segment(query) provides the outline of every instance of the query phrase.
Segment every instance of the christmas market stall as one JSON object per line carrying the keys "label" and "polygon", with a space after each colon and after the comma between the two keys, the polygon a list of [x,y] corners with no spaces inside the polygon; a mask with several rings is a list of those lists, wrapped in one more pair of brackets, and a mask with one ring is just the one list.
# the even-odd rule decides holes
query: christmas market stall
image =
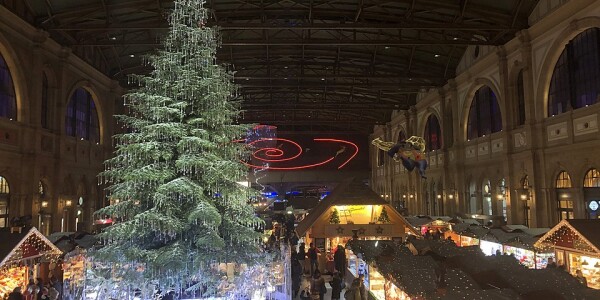
{"label": "christmas market stall", "polygon": [[50,264],[55,265],[62,252],[35,228],[12,227],[0,229],[0,257],[2,260],[0,263],[0,299],[4,299],[16,287],[26,288],[29,279],[40,278],[47,281],[50,268]]}
{"label": "christmas market stall", "polygon": [[[313,209],[311,213],[299,223],[296,229],[300,237],[304,237],[308,247],[311,242],[320,250],[319,265],[322,271],[332,271],[332,254],[338,245],[345,245],[351,238],[367,240],[391,240],[402,241],[408,234],[417,235],[421,234],[412,226],[386,201],[372,190],[360,180],[351,179],[341,183]],[[353,257],[351,253],[347,253],[347,257]],[[359,275],[351,270],[353,276]],[[351,260],[349,267],[353,264]]]}
{"label": "christmas market stall", "polygon": [[489,229],[478,224],[474,224],[469,222],[465,222],[464,223],[452,224],[451,230],[444,232],[444,238],[453,240],[457,246],[461,247],[474,246],[479,246],[481,238],[486,235],[489,231]]}
{"label": "christmas market stall", "polygon": [[562,221],[540,238],[535,244],[535,248],[554,250],[557,266],[562,267],[589,287],[596,289],[600,289],[600,219],[568,219]]}

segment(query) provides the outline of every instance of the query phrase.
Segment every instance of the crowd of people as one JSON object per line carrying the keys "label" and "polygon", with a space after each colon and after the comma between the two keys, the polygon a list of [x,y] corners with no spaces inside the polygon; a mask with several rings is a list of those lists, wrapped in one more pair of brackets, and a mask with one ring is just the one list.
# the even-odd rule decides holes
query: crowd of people
{"label": "crowd of people", "polygon": [[37,278],[36,280],[30,279],[29,283],[24,291],[21,287],[16,287],[8,296],[7,300],[60,300],[62,296],[62,284],[57,278],[53,277],[45,284],[41,278]]}
{"label": "crowd of people", "polygon": [[[292,247],[291,259],[292,291],[294,299],[299,296],[301,300],[324,300],[324,297],[327,292],[326,282],[331,286],[331,300],[341,299],[354,300],[367,300],[367,291],[364,282],[364,275],[354,279],[347,288],[345,279],[346,277],[347,263],[344,246],[339,245],[334,250],[333,256],[334,268],[333,272],[324,277],[319,268],[318,258],[321,251],[316,247],[314,243],[310,243],[307,251],[305,242],[300,244],[296,253],[296,245],[290,239],[290,244]],[[303,279],[305,283],[304,288],[301,290]],[[293,236],[298,237],[294,232]]]}

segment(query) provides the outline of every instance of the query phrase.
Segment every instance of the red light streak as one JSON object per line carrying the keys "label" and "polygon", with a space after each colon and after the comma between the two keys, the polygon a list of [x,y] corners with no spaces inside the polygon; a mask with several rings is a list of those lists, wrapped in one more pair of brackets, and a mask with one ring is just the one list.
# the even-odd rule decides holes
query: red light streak
{"label": "red light streak", "polygon": [[[247,143],[248,145],[259,148],[252,153],[252,157],[258,160],[266,162],[280,162],[293,160],[299,157],[303,152],[302,147],[297,143],[291,140],[282,138],[263,138]],[[295,155],[287,158],[282,158],[274,159],[272,158],[284,156],[284,151],[278,148],[269,147],[261,148],[255,144],[268,141],[280,141],[292,144],[298,151]],[[255,165],[242,161],[242,163],[250,167],[258,169],[285,170],[298,170],[316,167],[327,164],[334,160],[337,156],[332,156],[326,160],[316,163],[304,165],[287,167],[263,166]],[[349,163],[358,154],[359,148],[355,143],[345,140],[326,138],[314,138],[314,142],[334,142],[346,144],[354,148],[354,153],[337,168],[340,169]],[[233,142],[247,142],[244,140],[236,140]],[[268,158],[260,157],[261,154]]]}

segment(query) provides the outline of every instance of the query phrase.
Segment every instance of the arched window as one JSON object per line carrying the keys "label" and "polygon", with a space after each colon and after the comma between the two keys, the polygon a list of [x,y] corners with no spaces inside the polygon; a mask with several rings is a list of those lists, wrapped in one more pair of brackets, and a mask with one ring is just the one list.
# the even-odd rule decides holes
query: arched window
{"label": "arched window", "polygon": [[12,119],[16,119],[16,99],[14,87],[12,77],[10,71],[6,62],[0,53],[0,117]]}
{"label": "arched window", "polygon": [[41,181],[39,181],[38,186],[38,193],[40,198],[45,198],[46,194],[46,189],[44,183]]}
{"label": "arched window", "polygon": [[572,196],[569,192],[563,189],[572,188],[572,182],[570,177],[568,173],[563,171],[558,174],[555,182],[555,186],[557,195],[557,209],[559,221],[566,219],[574,219],[573,204],[573,200]]}
{"label": "arched window", "polygon": [[530,184],[528,179],[528,175],[525,175],[521,180],[521,185],[523,189],[528,189],[530,188]]}
{"label": "arched window", "polygon": [[487,215],[493,215],[492,200],[492,192],[490,182],[489,180],[485,180],[484,183],[483,187],[482,204],[482,214]]}
{"label": "arched window", "polygon": [[99,126],[98,117],[94,101],[91,94],[86,90],[82,88],[78,88],[71,96],[67,109],[65,124],[66,135],[76,137],[85,140],[89,140],[93,142],[99,142]]}
{"label": "arched window", "polygon": [[404,130],[400,130],[398,134],[398,136],[397,141],[399,142],[405,140],[406,140],[407,136],[406,138],[406,132],[405,134]]}
{"label": "arched window", "polygon": [[572,188],[572,184],[571,179],[568,173],[564,171],[563,171],[561,172],[560,172],[556,179],[555,188]]}
{"label": "arched window", "polygon": [[435,115],[431,114],[428,118],[426,124],[424,135],[425,140],[426,144],[426,151],[430,151],[437,150],[442,148],[441,131],[440,125],[438,119]]}
{"label": "arched window", "polygon": [[4,177],[0,176],[0,227],[9,227],[8,218],[10,199],[10,189],[9,185],[7,181]]}
{"label": "arched window", "polygon": [[378,167],[383,166],[385,161],[384,161],[386,153],[383,150],[377,149],[377,160],[376,162]]}
{"label": "arched window", "polygon": [[526,117],[525,106],[525,96],[524,87],[523,70],[520,70],[517,77],[517,107],[518,125],[522,125],[525,124]]}
{"label": "arched window", "polygon": [[591,28],[581,33],[568,43],[565,47],[555,66],[551,80],[548,95],[548,116],[553,116],[571,110],[591,105],[597,102],[600,89],[600,28]]}
{"label": "arched window", "polygon": [[48,103],[49,91],[48,79],[45,73],[43,73],[42,76],[42,87],[41,108],[41,124],[42,128],[48,129],[49,127],[49,113],[48,109],[49,109]]}
{"label": "arched window", "polygon": [[484,86],[477,90],[471,103],[467,125],[467,137],[469,140],[487,135],[502,130],[502,123],[500,111],[496,96],[489,86]]}
{"label": "arched window", "polygon": [[587,188],[599,188],[600,186],[600,172],[596,169],[590,169],[586,174],[584,180],[584,187]]}

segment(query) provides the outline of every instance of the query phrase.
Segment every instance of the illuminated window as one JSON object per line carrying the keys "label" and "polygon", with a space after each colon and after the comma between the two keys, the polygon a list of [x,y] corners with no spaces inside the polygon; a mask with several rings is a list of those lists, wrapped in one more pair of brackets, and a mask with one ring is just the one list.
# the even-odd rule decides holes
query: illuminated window
{"label": "illuminated window", "polygon": [[600,90],[600,29],[596,28],[591,28],[581,33],[568,43],[565,47],[555,66],[551,80],[548,95],[548,116],[552,116],[563,113],[567,111],[580,108],[594,104],[598,101],[598,97]]}
{"label": "illuminated window", "polygon": [[477,90],[471,103],[467,125],[467,138],[470,140],[497,132],[502,130],[502,124],[501,115],[496,96],[489,86],[484,86]]}
{"label": "illuminated window", "polygon": [[426,151],[430,151],[437,150],[442,148],[441,134],[441,130],[439,122],[437,117],[432,114],[427,120],[425,131],[424,135],[426,144]]}
{"label": "illuminated window", "polygon": [[16,116],[16,99],[14,87],[12,77],[9,68],[1,54],[0,57],[0,117],[14,119]]}
{"label": "illuminated window", "polygon": [[86,90],[82,88],[78,88],[73,94],[67,107],[65,126],[66,135],[92,141],[93,142],[99,142],[99,126],[98,117],[94,101],[91,94]]}
{"label": "illuminated window", "polygon": [[568,173],[564,171],[562,171],[557,177],[555,187],[558,188],[572,188],[572,183],[570,177]]}
{"label": "illuminated window", "polygon": [[48,105],[49,97],[49,91],[48,80],[46,75],[44,72],[42,79],[42,88],[41,109],[41,124],[42,128],[48,129],[49,127],[49,113],[48,109],[49,109]]}
{"label": "illuminated window", "polygon": [[4,177],[0,176],[0,227],[6,227],[9,225],[8,222],[8,218],[10,198],[10,188],[8,183]]}
{"label": "illuminated window", "polygon": [[525,106],[525,96],[524,87],[523,70],[520,70],[517,77],[517,107],[518,125],[521,125],[525,124],[526,117]]}
{"label": "illuminated window", "polygon": [[590,169],[586,174],[584,180],[584,187],[587,188],[596,188],[600,187],[600,172],[596,169]]}
{"label": "illuminated window", "polygon": [[573,200],[571,194],[561,189],[565,189],[572,188],[572,184],[571,179],[568,173],[564,171],[559,173],[556,179],[555,186],[557,190],[557,210],[559,221],[566,219],[574,219],[573,204]]}

